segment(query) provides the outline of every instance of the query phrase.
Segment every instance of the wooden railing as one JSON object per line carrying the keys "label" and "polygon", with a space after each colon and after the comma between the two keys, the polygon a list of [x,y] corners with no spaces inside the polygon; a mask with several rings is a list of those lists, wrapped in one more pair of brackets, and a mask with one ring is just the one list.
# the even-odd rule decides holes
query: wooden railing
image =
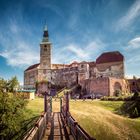
{"label": "wooden railing", "polygon": [[51,101],[52,103],[52,99],[51,97],[47,97],[47,103],[46,110],[47,108],[46,113],[44,110],[44,114],[43,112],[40,117],[37,122],[36,122],[34,126],[30,131],[26,133],[26,137],[25,135],[23,140],[42,140],[42,139],[44,136],[46,128],[48,124],[49,121],[50,123],[51,119],[52,105]]}
{"label": "wooden railing", "polygon": [[47,113],[43,113],[35,124],[33,128],[27,133],[23,140],[42,140],[43,137],[45,133],[46,127],[47,121],[46,123],[47,117]]}
{"label": "wooden railing", "polygon": [[66,94],[65,95],[63,100],[63,104],[61,110],[62,115],[63,113],[64,120],[70,129],[70,131],[73,136],[75,140],[95,140],[95,138],[93,138],[79,125],[77,121],[75,121],[75,120],[71,115],[69,111],[69,98],[68,96],[70,95]]}

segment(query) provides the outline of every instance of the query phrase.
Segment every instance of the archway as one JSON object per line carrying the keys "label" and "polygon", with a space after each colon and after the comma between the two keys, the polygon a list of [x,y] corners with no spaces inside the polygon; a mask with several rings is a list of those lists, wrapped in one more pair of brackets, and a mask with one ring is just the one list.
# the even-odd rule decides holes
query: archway
{"label": "archway", "polygon": [[119,82],[115,82],[114,87],[114,95],[117,96],[121,95],[122,87],[120,83]]}

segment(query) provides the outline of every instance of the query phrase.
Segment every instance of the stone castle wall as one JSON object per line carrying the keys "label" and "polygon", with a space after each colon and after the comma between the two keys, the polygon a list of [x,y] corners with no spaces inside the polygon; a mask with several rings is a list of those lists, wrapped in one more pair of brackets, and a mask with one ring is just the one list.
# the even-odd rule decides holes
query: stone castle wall
{"label": "stone castle wall", "polygon": [[115,96],[115,91],[117,90],[121,90],[123,94],[126,94],[130,92],[129,86],[126,80],[119,78],[115,78],[111,77],[113,78],[107,77],[98,77],[100,78],[89,79],[91,80],[86,80],[82,81],[80,85],[81,85],[83,90],[87,89],[86,90],[87,94],[93,93],[96,94],[102,94],[104,96]]}

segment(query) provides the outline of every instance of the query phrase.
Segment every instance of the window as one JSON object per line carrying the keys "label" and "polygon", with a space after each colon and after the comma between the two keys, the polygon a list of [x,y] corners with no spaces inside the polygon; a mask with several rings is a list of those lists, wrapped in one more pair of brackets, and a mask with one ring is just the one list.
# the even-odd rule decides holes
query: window
{"label": "window", "polygon": [[81,68],[84,68],[84,65],[82,63]]}
{"label": "window", "polygon": [[47,45],[44,46],[44,51],[47,51]]}

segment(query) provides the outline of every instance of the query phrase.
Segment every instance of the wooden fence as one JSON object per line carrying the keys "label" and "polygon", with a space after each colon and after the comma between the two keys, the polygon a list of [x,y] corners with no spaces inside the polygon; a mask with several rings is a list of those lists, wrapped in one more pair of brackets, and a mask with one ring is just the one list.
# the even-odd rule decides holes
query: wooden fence
{"label": "wooden fence", "polygon": [[69,111],[69,95],[67,92],[64,96],[62,104],[61,112],[63,115],[65,123],[66,122],[70,129],[70,131],[73,136],[75,140],[95,140],[95,138],[92,138],[75,120],[71,115]]}
{"label": "wooden fence", "polygon": [[46,120],[47,116],[47,113],[43,113],[36,123],[34,127],[27,133],[23,140],[41,140],[43,137],[45,133],[47,122],[46,123],[47,119]]}
{"label": "wooden fence", "polygon": [[42,113],[40,117],[34,126],[30,131],[26,133],[26,135],[23,140],[42,140],[43,136],[44,138],[45,131],[47,127],[48,121],[49,123],[51,119],[52,107],[52,97],[48,97],[48,95],[46,99],[47,104],[45,105],[48,105],[44,108],[46,109],[43,114]]}

